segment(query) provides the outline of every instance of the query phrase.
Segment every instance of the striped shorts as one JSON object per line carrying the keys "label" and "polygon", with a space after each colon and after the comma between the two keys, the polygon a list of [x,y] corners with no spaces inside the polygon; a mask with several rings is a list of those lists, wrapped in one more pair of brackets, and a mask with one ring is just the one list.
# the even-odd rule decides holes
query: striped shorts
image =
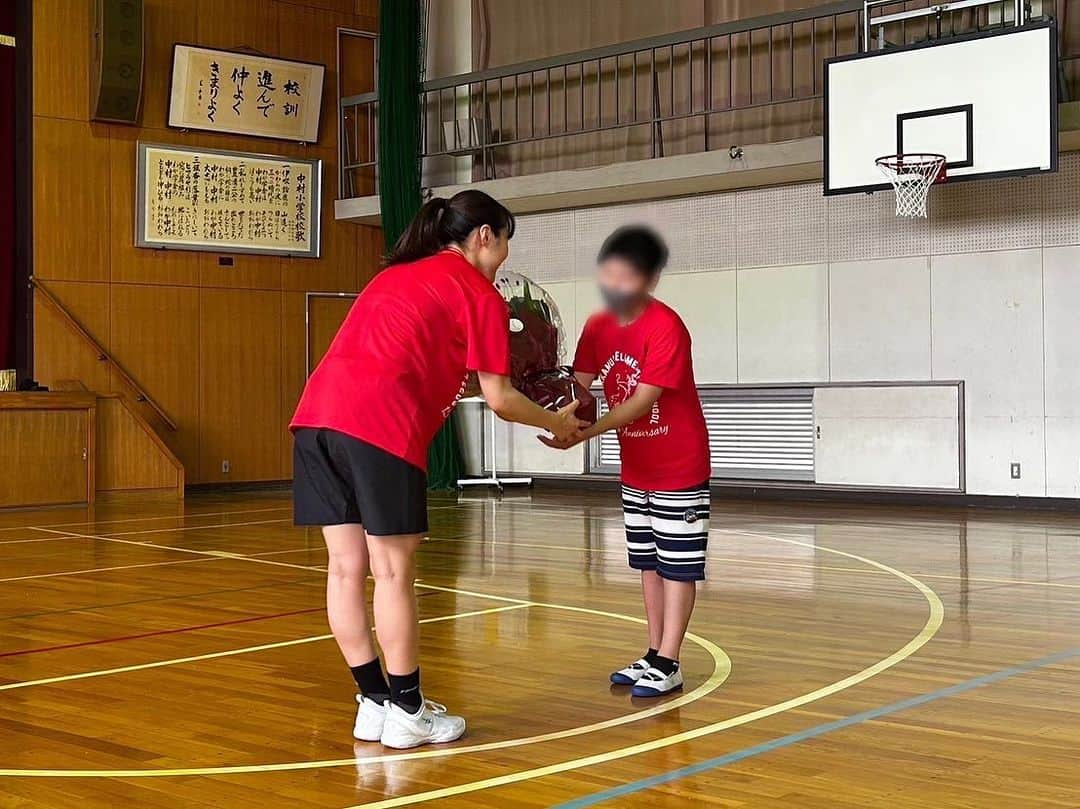
{"label": "striped shorts", "polygon": [[646,491],[623,485],[622,494],[629,562],[631,568],[639,570],[654,570],[664,579],[691,581],[704,580],[710,509],[710,490],[707,482],[681,491]]}

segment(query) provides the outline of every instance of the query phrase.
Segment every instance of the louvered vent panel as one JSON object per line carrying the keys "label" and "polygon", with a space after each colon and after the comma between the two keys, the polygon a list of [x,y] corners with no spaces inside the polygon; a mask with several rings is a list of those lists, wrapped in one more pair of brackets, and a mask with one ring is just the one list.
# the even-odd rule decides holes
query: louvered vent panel
{"label": "louvered vent panel", "polygon": [[[814,480],[813,391],[809,388],[771,390],[759,389],[732,389],[702,390],[701,397],[709,434],[714,478],[742,478],[770,480]],[[593,445],[593,471],[613,473],[619,470],[619,450],[616,435],[609,431]],[[606,403],[600,400],[600,413],[607,412]]]}

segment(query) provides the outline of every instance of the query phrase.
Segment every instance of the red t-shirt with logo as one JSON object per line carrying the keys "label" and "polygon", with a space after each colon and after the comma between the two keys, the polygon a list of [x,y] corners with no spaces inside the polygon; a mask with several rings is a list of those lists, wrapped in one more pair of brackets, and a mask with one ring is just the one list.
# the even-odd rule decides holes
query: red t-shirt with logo
{"label": "red t-shirt with logo", "polygon": [[350,310],[328,350],[309,379],[289,428],[331,428],[365,441],[426,471],[428,446],[464,392],[469,370],[508,375],[510,370],[508,307],[496,288],[458,252],[447,250],[419,261],[387,267],[368,284]]}
{"label": "red t-shirt with logo", "polygon": [[650,412],[617,430],[620,447],[622,480],[628,486],[649,491],[670,491],[688,488],[706,482],[711,474],[708,434],[693,374],[690,335],[678,314],[668,306],[654,299],[634,322],[624,326],[610,313],[602,312],[589,317],[579,341],[573,367],[576,371],[599,375],[609,407],[614,408],[629,398],[639,383],[663,387],[663,392]]}

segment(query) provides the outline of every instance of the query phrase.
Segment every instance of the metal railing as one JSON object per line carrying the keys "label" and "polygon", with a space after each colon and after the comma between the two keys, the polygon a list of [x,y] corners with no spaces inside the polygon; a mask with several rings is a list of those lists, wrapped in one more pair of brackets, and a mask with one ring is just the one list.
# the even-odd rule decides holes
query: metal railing
{"label": "metal railing", "polygon": [[[1064,17],[1068,0],[914,0],[841,0],[816,7],[761,16],[422,82],[421,156],[429,163],[465,157],[470,180],[529,173],[531,167],[515,164],[514,157],[542,151],[545,143],[592,137],[581,151],[594,155],[601,134],[622,131],[631,147],[614,160],[661,157],[667,154],[732,149],[739,141],[738,114],[754,109],[804,103],[805,107],[784,118],[800,122],[808,135],[820,132],[824,61],[831,57],[1012,24],[1019,7],[1023,17]],[[355,185],[347,179],[359,169],[375,174],[377,94],[371,93],[340,99],[343,126],[342,196],[349,196]],[[1060,55],[1062,100],[1078,78],[1080,53]]]}

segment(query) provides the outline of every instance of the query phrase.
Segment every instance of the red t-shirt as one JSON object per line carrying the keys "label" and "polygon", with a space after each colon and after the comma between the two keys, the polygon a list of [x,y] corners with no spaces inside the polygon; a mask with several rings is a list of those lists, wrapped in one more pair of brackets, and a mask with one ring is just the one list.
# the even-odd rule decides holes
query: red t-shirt
{"label": "red t-shirt", "polygon": [[622,480],[628,486],[649,491],[671,491],[692,487],[708,480],[711,474],[708,434],[693,374],[690,335],[677,313],[665,304],[652,299],[641,315],[631,324],[622,327],[611,313],[595,313],[587,322],[578,344],[574,365],[576,371],[599,375],[609,407],[614,408],[629,398],[639,382],[661,387],[664,391],[650,412],[617,430],[620,447]]}
{"label": "red t-shirt", "polygon": [[469,370],[508,375],[510,368],[508,307],[494,286],[459,253],[446,249],[435,256],[385,269],[368,284],[350,310],[328,350],[309,379],[289,429],[308,427],[333,429],[370,443],[426,471],[428,446],[464,392]]}

